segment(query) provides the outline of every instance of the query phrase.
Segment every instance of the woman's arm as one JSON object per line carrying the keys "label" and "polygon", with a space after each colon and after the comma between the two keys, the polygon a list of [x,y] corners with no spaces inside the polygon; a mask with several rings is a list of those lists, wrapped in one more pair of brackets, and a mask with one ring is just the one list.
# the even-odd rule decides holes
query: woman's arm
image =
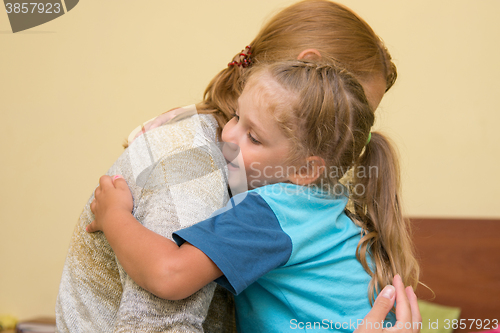
{"label": "woman's arm", "polygon": [[102,176],[100,180],[100,184],[95,193],[95,198],[91,205],[91,209],[95,216],[95,220],[87,227],[87,232],[103,231],[115,254],[125,270],[137,284],[161,298],[176,300],[186,298],[210,282],[220,277],[222,273],[212,261],[201,251],[187,243],[179,247],[176,243],[145,228],[132,215],[133,202],[131,194],[124,179],[118,178],[113,181],[110,176]]}

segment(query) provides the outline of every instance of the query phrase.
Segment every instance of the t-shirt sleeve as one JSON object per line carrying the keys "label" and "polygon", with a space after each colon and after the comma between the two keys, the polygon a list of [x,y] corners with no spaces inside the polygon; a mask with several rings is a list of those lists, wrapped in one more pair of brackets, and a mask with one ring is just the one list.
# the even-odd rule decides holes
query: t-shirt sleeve
{"label": "t-shirt sleeve", "polygon": [[[283,265],[288,261],[292,250],[292,243],[290,238],[282,229],[276,216],[265,200],[258,194],[250,192],[238,195],[231,199],[226,207],[222,209],[206,220],[174,233],[173,237],[179,246],[184,242],[188,242],[202,251],[216,264],[224,275],[215,281],[236,295],[262,276],[273,269]],[[243,200],[239,200],[239,196],[244,196]]]}

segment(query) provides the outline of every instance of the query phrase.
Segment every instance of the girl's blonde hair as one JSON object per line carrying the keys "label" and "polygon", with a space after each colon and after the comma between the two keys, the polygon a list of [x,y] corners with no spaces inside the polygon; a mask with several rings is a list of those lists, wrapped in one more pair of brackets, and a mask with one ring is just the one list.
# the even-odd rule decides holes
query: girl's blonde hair
{"label": "girl's blonde hair", "polygon": [[369,287],[369,298],[372,302],[376,294],[387,285],[391,283],[395,274],[400,274],[405,284],[417,288],[419,273],[419,266],[414,256],[410,233],[409,221],[403,217],[401,207],[399,169],[397,156],[390,142],[381,134],[371,131],[375,116],[358,81],[343,66],[330,59],[328,63],[324,62],[291,61],[262,64],[251,69],[244,77],[248,77],[249,84],[263,78],[272,78],[286,93],[274,93],[272,105],[281,105],[272,109],[278,123],[295,148],[290,154],[291,160],[297,161],[310,156],[318,156],[324,160],[325,165],[320,177],[314,185],[322,184],[323,189],[332,189],[349,169],[353,170],[353,184],[351,184],[349,194],[354,204],[354,212],[348,214],[364,231],[356,252],[357,257],[364,268],[372,277]]}
{"label": "girl's blonde hair", "polygon": [[[286,8],[277,14],[264,26],[250,45],[250,51],[251,55],[247,56],[248,50],[238,54],[232,59],[238,62],[250,57],[251,64],[296,59],[301,52],[307,49],[316,49],[322,56],[336,59],[359,80],[367,81],[379,74],[386,78],[386,90],[392,86],[397,76],[396,68],[384,44],[367,23],[349,9],[339,4],[325,0],[304,0]],[[199,113],[212,113],[222,128],[235,112],[237,100],[242,91],[241,76],[247,69],[241,66],[229,66],[213,78],[204,93],[204,99],[198,106]]]}

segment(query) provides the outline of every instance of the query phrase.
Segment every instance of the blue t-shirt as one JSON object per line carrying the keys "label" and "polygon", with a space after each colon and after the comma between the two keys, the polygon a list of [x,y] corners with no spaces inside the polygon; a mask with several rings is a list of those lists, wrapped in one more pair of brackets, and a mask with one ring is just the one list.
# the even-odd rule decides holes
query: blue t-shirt
{"label": "blue t-shirt", "polygon": [[224,275],[215,281],[235,294],[238,332],[297,332],[316,329],[352,332],[371,308],[368,298],[368,285],[371,278],[356,258],[355,252],[361,236],[361,229],[350,220],[344,212],[347,201],[346,196],[334,196],[306,187],[290,184],[281,183],[262,187],[233,197],[226,207],[205,221],[174,233],[174,238],[179,245],[185,241],[200,249],[216,264]]}

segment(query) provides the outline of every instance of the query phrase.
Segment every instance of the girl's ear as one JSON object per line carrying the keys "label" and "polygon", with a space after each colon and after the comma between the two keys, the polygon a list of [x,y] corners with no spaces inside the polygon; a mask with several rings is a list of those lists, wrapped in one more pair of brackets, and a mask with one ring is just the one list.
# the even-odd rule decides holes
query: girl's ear
{"label": "girl's ear", "polygon": [[297,185],[308,185],[316,181],[320,176],[322,172],[324,172],[326,165],[324,159],[318,156],[311,156],[305,159],[306,164],[297,169],[294,174],[289,174],[288,177],[291,182]]}
{"label": "girl's ear", "polygon": [[315,49],[305,49],[298,55],[297,60],[307,60],[316,61],[321,60],[322,57],[319,51]]}

